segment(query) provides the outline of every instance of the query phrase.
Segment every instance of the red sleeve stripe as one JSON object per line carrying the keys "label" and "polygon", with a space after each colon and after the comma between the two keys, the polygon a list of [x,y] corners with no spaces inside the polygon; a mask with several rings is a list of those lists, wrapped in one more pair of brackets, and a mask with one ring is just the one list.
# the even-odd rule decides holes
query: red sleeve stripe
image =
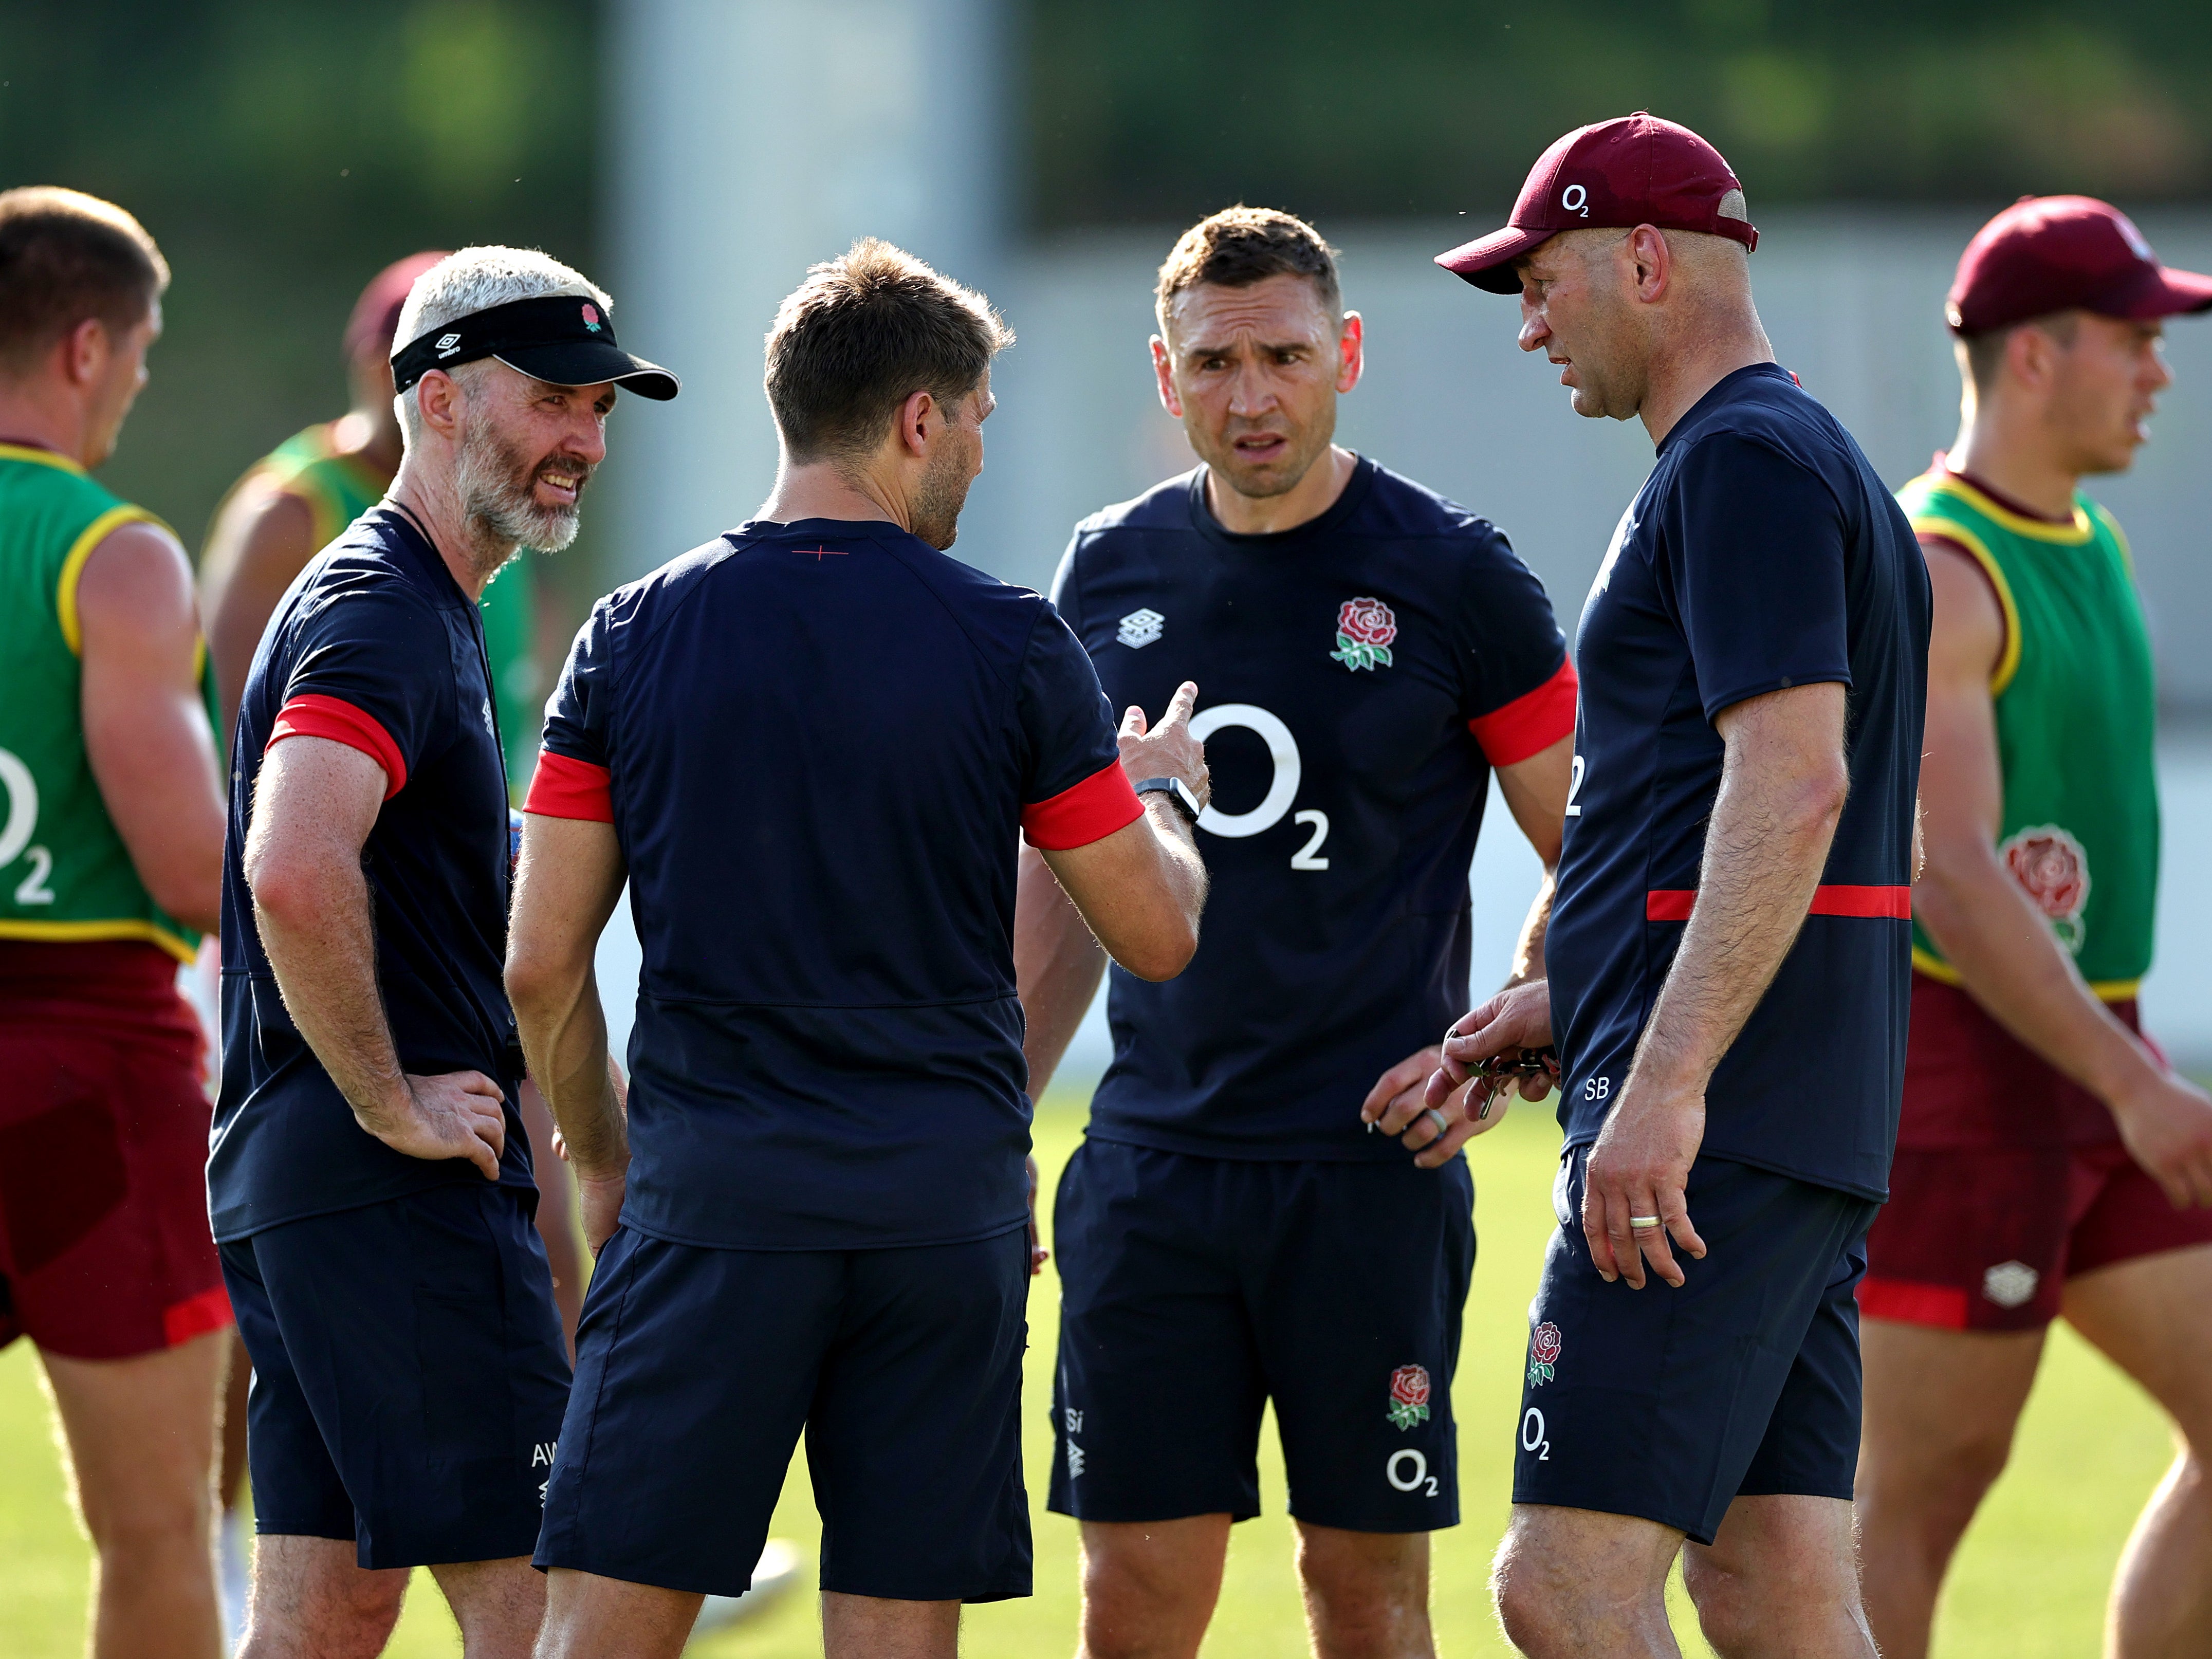
{"label": "red sleeve stripe", "polygon": [[609,769],[547,750],[541,750],[523,808],[526,814],[613,823]]}
{"label": "red sleeve stripe", "polygon": [[[1823,885],[1817,888],[1807,915],[1814,915],[1910,921],[1912,915],[1909,886]],[[1647,892],[1647,920],[1653,921],[1687,921],[1691,916],[1698,890],[1654,890]]]}
{"label": "red sleeve stripe", "polygon": [[1509,766],[1529,758],[1574,732],[1578,682],[1571,654],[1544,684],[1468,723],[1490,763],[1495,767]]}
{"label": "red sleeve stripe", "polygon": [[290,737],[308,736],[334,741],[359,750],[376,761],[387,776],[386,801],[397,794],[406,785],[407,768],[397,744],[379,721],[360,708],[333,696],[311,693],[295,696],[280,709],[265,748]]}
{"label": "red sleeve stripe", "polygon": [[1065,850],[1090,844],[1117,831],[1142,817],[1144,809],[1118,760],[1065,791],[1023,808],[1021,820],[1024,833],[1030,844],[1042,850]]}

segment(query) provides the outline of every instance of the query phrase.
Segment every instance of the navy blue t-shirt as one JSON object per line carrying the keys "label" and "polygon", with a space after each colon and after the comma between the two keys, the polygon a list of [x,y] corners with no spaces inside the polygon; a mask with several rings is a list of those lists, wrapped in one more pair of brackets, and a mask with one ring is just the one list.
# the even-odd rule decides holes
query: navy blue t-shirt
{"label": "navy blue t-shirt", "polygon": [[610,821],[623,850],[643,959],[629,1057],[630,1163],[623,1223],[673,1242],[757,1250],[918,1246],[987,1237],[1024,1223],[1030,1115],[1011,941],[1020,836],[1063,848],[1101,839],[1140,816],[1091,663],[1042,597],[963,565],[887,522],[751,522],[601,600],[579,636],[553,699],[526,812]]}
{"label": "navy blue t-shirt", "polygon": [[279,603],[253,659],[234,732],[223,878],[222,936],[222,1071],[208,1176],[215,1236],[228,1241],[289,1220],[371,1204],[442,1184],[483,1179],[465,1159],[419,1160],[392,1149],[365,1131],[289,1018],[259,939],[241,859],[258,779],[270,743],[300,735],[331,738],[372,755],[386,773],[387,794],[362,852],[375,932],[378,984],[402,1069],[420,1075],[475,1069],[498,1081],[506,1096],[502,1184],[532,1185],[528,1140],[515,1104],[524,1066],[502,979],[508,901],[507,795],[480,614],[414,523],[400,511],[380,506],[310,562]]}
{"label": "navy blue t-shirt", "polygon": [[1691,909],[1724,755],[1713,718],[1742,700],[1796,685],[1830,682],[1847,686],[1848,798],[1808,919],[1769,989],[1710,1081],[1703,1152],[1877,1199],[1885,1195],[1902,1085],[1909,994],[1912,826],[1923,721],[1930,601],[1926,568],[1909,524],[1847,431],[1775,364],[1738,369],[1710,391],[1666,435],[1654,470],[1623,518],[1583,610],[1576,647],[1582,685],[1574,781],[1547,951],[1554,1024],[1564,1069],[1561,1121],[1571,1146],[1594,1142],[1629,1070],[1637,1042],[1668,971]]}
{"label": "navy blue t-shirt", "polygon": [[[1212,879],[1198,955],[1179,978],[1156,985],[1113,969],[1109,1003],[1115,1055],[1092,1101],[1091,1135],[1193,1155],[1263,1159],[1393,1160],[1408,1156],[1395,1139],[1365,1133],[1358,1109],[1380,1073],[1430,1043],[1464,1010],[1470,971],[1468,872],[1494,765],[1524,760],[1572,731],[1574,677],[1545,591],[1493,526],[1423,487],[1363,458],[1338,501],[1316,520],[1276,535],[1230,533],[1206,507],[1202,467],[1079,525],[1055,584],[1054,602],[1090,653],[1115,708],[1139,704],[1156,720],[1183,679],[1200,689],[1194,728],[1206,743],[1213,793],[1198,840]],[[1522,891],[1484,896],[1518,917],[1534,896]]]}

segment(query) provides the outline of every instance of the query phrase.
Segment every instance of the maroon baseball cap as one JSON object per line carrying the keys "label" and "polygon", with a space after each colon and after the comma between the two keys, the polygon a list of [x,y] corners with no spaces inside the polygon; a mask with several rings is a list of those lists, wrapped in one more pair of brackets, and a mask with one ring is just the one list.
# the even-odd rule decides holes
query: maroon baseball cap
{"label": "maroon baseball cap", "polygon": [[1632,228],[1639,224],[1731,237],[1754,250],[1759,233],[1747,220],[1741,183],[1717,149],[1686,127],[1639,112],[1573,131],[1547,148],[1528,174],[1506,227],[1437,256],[1434,262],[1486,291],[1510,295],[1521,291],[1511,262],[1561,231],[1589,228]]}
{"label": "maroon baseball cap", "polygon": [[1947,322],[1955,334],[1977,334],[2064,310],[2081,308],[2116,319],[2141,320],[2212,308],[2212,276],[2163,267],[2138,229],[2118,210],[2094,198],[2063,196],[2025,197],[1996,216],[1975,235],[1962,256],[1946,306]]}

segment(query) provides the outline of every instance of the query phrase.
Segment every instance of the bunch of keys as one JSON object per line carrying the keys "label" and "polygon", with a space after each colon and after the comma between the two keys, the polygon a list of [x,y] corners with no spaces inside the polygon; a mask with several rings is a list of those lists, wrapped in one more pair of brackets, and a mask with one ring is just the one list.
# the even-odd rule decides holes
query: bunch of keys
{"label": "bunch of keys", "polygon": [[1522,1048],[1512,1052],[1503,1052],[1483,1060],[1474,1069],[1476,1074],[1492,1085],[1484,1091],[1483,1101],[1475,1115],[1478,1121],[1486,1119],[1500,1087],[1523,1079],[1543,1076],[1556,1083],[1561,1074],[1556,1048],[1547,1045],[1539,1048]]}

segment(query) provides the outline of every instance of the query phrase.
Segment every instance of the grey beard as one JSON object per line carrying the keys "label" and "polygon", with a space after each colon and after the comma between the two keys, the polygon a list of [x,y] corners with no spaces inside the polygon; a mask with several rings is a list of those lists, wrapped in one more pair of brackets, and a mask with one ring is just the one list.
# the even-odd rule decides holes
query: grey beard
{"label": "grey beard", "polygon": [[465,435],[455,468],[455,485],[471,538],[488,550],[496,549],[503,558],[519,544],[548,553],[561,551],[574,541],[580,525],[579,507],[541,507],[532,495],[535,466],[527,467],[484,426],[473,426]]}

